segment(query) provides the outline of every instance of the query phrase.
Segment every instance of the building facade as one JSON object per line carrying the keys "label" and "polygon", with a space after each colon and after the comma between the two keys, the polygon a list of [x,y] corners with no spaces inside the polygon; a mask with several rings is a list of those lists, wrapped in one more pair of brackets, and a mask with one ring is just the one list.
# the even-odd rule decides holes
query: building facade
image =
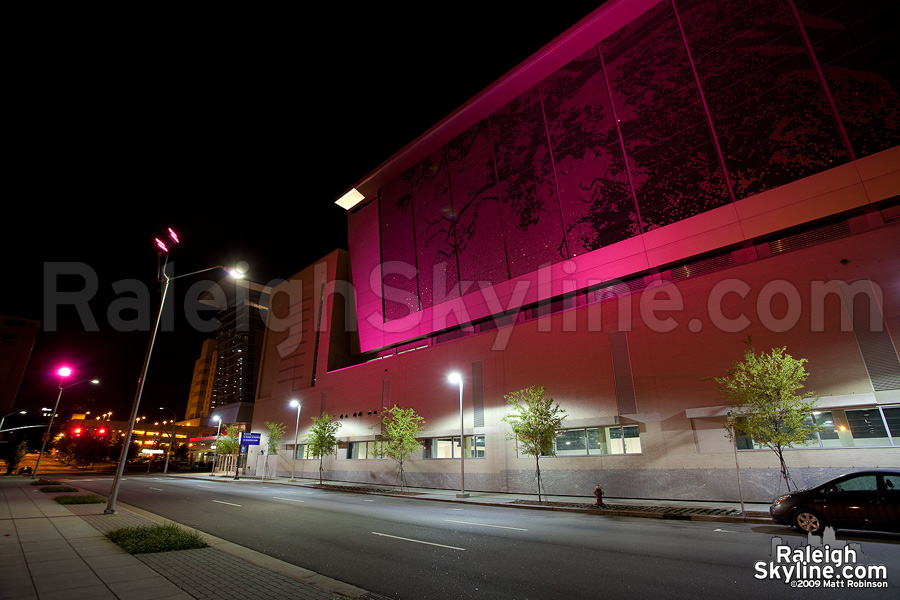
{"label": "building facade", "polygon": [[[507,393],[538,384],[567,411],[566,430],[541,468],[549,493],[587,495],[600,482],[608,496],[769,501],[780,489],[776,458],[745,439],[737,452],[723,430],[727,411],[710,378],[722,375],[742,354],[748,336],[759,350],[785,346],[791,355],[806,358],[823,432],[787,457],[798,486],[855,468],[896,465],[900,457],[900,240],[900,76],[890,43],[899,29],[881,6],[834,0],[761,0],[752,4],[713,0],[609,1],[400,151],[356,186],[357,203],[348,212],[349,253],[332,253],[273,290],[272,310],[280,319],[267,328],[252,430],[265,432],[264,421],[281,420],[293,428],[292,398],[301,400],[301,436],[312,417],[326,412],[341,421],[341,446],[325,463],[330,478],[394,483],[397,465],[370,457],[381,413],[393,405],[412,407],[425,418],[422,451],[405,470],[412,486],[457,488],[460,483],[458,389],[446,381],[450,371],[462,373],[467,488],[526,492],[534,490],[533,459],[519,456],[504,421]],[[290,451],[279,459],[279,470],[317,475],[318,461],[291,458]]]}
{"label": "building facade", "polygon": [[195,363],[191,383],[191,387],[184,419],[188,421],[196,419],[209,419],[212,405],[214,376],[216,372],[217,341],[213,339],[203,341],[200,356]]}

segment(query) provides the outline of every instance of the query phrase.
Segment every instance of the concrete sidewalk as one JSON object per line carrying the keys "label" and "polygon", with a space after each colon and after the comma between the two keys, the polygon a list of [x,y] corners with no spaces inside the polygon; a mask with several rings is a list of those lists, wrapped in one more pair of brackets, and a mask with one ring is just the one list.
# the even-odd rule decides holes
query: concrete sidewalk
{"label": "concrete sidewalk", "polygon": [[[172,522],[137,508],[118,503],[115,515],[103,515],[106,504],[60,505],[28,477],[9,476],[0,478],[0,565],[0,598],[60,600],[120,598],[127,600],[205,599],[218,600],[255,598],[329,600],[352,598],[375,599],[382,597],[201,532],[210,548],[131,556],[103,536],[105,532],[116,528]],[[571,511],[607,516],[647,517],[665,519],[771,523],[766,505],[745,503],[743,515],[739,503],[606,498],[604,507],[596,507],[593,498],[546,495],[538,505],[536,495],[468,491],[466,497],[459,497],[460,490],[436,490],[343,482],[282,478],[266,479],[265,484],[310,487],[341,492],[394,495],[426,501],[465,503],[526,509]],[[192,478],[228,485],[258,485],[262,481],[256,478],[173,473],[151,477]],[[61,473],[42,475],[78,488],[79,475]]]}
{"label": "concrete sidewalk", "polygon": [[[373,597],[363,590],[205,534],[209,548],[131,556],[105,537],[106,530],[170,522],[149,513],[118,503],[115,515],[102,514],[107,504],[61,505],[52,499],[59,494],[46,493],[28,477],[0,477],[0,599],[76,600],[81,599],[169,600],[210,599],[220,600],[253,598],[319,600]],[[77,488],[77,479],[63,475],[55,479]]]}

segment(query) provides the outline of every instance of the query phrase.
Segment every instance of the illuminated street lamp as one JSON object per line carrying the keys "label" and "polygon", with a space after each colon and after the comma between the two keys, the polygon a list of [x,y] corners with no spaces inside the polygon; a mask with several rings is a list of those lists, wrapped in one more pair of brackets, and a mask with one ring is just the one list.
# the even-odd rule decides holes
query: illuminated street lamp
{"label": "illuminated street lamp", "polygon": [[292,407],[296,407],[297,411],[295,430],[295,442],[293,450],[293,454],[291,463],[292,465],[291,477],[290,481],[294,481],[295,465],[298,446],[299,423],[301,404],[297,399],[291,400],[289,405]]}
{"label": "illuminated street lamp", "polygon": [[40,462],[45,450],[47,442],[50,438],[51,428],[59,406],[63,390],[88,381],[94,384],[100,383],[98,379],[85,379],[63,387],[64,380],[72,375],[72,369],[64,366],[58,369],[57,373],[60,378],[59,389],[59,393],[53,410],[50,414],[50,420],[48,424],[47,430],[43,436],[42,446],[31,477],[33,480],[37,475]]}
{"label": "illuminated street lamp", "polygon": [[[215,415],[212,419],[218,422],[216,437],[216,447],[218,444],[218,439],[220,435],[221,425],[222,424],[221,417]],[[214,447],[213,465],[212,466],[210,476],[214,476],[214,471],[217,459],[217,448]]]}
{"label": "illuminated street lamp", "polygon": [[449,381],[452,383],[457,383],[459,388],[460,425],[460,446],[461,450],[460,457],[461,483],[461,492],[456,496],[459,498],[466,498],[470,496],[465,492],[464,471],[464,456],[465,452],[464,437],[463,414],[463,381],[460,373],[454,372],[449,375]]}
{"label": "illuminated street lamp", "polygon": [[14,414],[26,414],[26,410],[23,410],[19,411],[14,411],[0,418],[0,439],[2,439],[3,429],[3,422],[4,424],[6,418]]}
{"label": "illuminated street lamp", "polygon": [[175,431],[177,415],[174,411],[167,407],[158,407],[162,410],[166,410],[170,412],[175,417],[172,421],[172,433],[170,439],[169,451],[167,452],[166,459],[164,467],[164,474],[166,474],[168,469],[169,459],[174,450],[173,446],[175,437]]}
{"label": "illuminated street lamp", "polygon": [[[167,269],[169,250],[168,243],[156,238],[155,240],[161,254],[165,255],[159,273],[164,280],[161,298],[139,379],[125,437],[117,471],[112,487],[104,514],[110,514],[115,513],[115,506],[120,485],[123,477],[127,454],[134,428],[150,361],[156,337],[163,312],[170,282],[177,279],[219,269],[225,269],[232,278],[239,278],[243,276],[243,271],[219,266],[211,267],[176,276],[169,276]],[[180,240],[174,231],[170,227],[167,234],[172,243],[178,244]]]}

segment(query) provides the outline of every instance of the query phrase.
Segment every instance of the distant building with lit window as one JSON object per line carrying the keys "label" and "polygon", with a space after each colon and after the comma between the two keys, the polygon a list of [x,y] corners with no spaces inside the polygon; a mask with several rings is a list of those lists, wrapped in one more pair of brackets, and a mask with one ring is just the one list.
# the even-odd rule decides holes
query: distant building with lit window
{"label": "distant building with lit window", "polygon": [[[277,471],[318,477],[318,461],[292,458],[296,412],[288,401],[301,400],[300,440],[314,417],[326,412],[340,421],[340,446],[324,463],[327,479],[396,484],[396,464],[372,457],[382,413],[394,405],[413,408],[425,419],[421,451],[404,466],[408,485],[459,489],[462,428],[467,490],[534,492],[534,459],[518,454],[503,418],[509,410],[503,395],[530,386],[542,386],[568,413],[553,456],[540,461],[547,492],[589,496],[598,482],[611,497],[768,501],[783,488],[775,455],[742,438],[734,448],[723,427],[728,411],[712,382],[741,358],[748,335],[759,350],[785,346],[791,355],[808,359],[808,388],[817,393],[819,435],[786,454],[796,485],[804,486],[853,469],[898,464],[900,449],[900,84],[894,40],[900,31],[888,4],[835,0],[760,0],[752,6],[715,1],[618,0],[605,3],[364,177],[347,198],[349,251],[335,251],[272,289],[272,309],[281,326],[265,331],[252,430],[266,434],[266,420],[288,425]],[[447,380],[454,370],[462,375],[463,409],[460,417],[458,387]]]}
{"label": "distant building with lit window", "polygon": [[[256,383],[258,356],[261,350],[270,288],[244,279],[235,280],[224,278],[214,288],[201,297],[201,302],[219,309],[216,315],[218,322],[215,344],[215,357],[209,357],[207,362],[214,371],[209,401],[205,402],[202,411],[199,406],[204,400],[198,397],[198,413],[202,419],[220,415],[224,423],[251,422]],[[208,348],[204,345],[204,352],[213,349],[212,343]]]}
{"label": "distant building with lit window", "polygon": [[215,339],[204,340],[199,358],[195,362],[190,391],[186,412],[184,419],[187,421],[197,419],[205,419],[209,417],[212,404],[214,377],[216,372],[217,343]]}

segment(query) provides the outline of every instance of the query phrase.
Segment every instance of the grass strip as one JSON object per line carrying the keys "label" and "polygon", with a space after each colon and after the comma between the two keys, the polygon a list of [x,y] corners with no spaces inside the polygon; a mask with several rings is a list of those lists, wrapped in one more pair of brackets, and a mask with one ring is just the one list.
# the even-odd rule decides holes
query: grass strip
{"label": "grass strip", "polygon": [[93,504],[104,503],[107,501],[97,495],[77,495],[73,496],[60,496],[53,499],[58,503],[64,505],[87,504]]}
{"label": "grass strip", "polygon": [[173,524],[121,528],[110,531],[104,535],[130,554],[141,554],[201,548],[209,547],[208,545],[197,532],[189,532]]}

